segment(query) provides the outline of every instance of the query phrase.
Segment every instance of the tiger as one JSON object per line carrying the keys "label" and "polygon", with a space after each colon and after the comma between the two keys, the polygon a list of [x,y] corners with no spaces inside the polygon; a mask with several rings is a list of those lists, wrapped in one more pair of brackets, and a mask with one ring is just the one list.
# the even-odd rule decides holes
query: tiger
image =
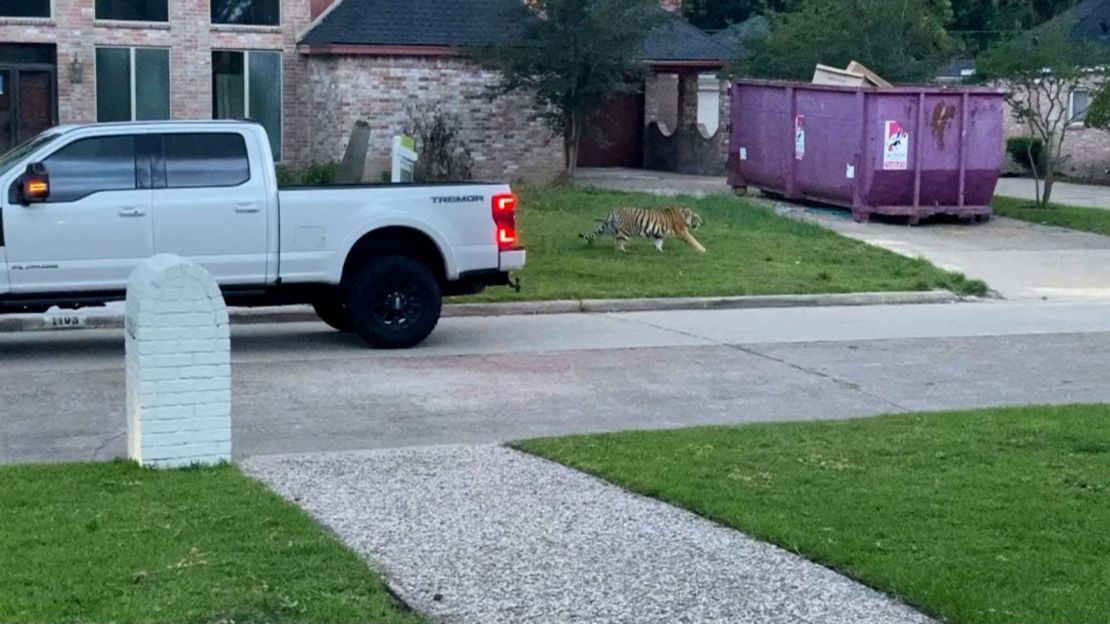
{"label": "tiger", "polygon": [[656,209],[633,207],[619,207],[612,210],[609,215],[593,233],[578,235],[591,245],[595,239],[604,235],[614,236],[619,251],[626,252],[625,243],[630,237],[641,236],[652,239],[657,250],[663,252],[664,236],[676,234],[701,254],[707,251],[691,234],[689,230],[695,230],[704,223],[702,217],[692,209],[684,206],[676,206]]}

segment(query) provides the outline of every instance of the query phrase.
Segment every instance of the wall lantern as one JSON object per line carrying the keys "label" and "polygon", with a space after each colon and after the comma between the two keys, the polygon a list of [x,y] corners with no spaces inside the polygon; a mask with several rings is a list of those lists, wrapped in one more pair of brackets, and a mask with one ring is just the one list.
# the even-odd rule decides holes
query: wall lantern
{"label": "wall lantern", "polygon": [[70,79],[72,83],[78,84],[82,83],[84,66],[77,52],[74,52],[72,60],[70,64]]}

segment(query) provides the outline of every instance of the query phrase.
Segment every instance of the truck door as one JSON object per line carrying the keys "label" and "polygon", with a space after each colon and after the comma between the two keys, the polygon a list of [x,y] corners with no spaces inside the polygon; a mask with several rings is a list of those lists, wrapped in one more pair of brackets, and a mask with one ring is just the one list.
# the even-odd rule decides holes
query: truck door
{"label": "truck door", "polygon": [[190,133],[169,133],[161,135],[165,160],[155,162],[154,201],[154,236],[156,253],[172,253],[187,258],[208,270],[220,285],[260,285],[266,283],[269,234],[269,194],[263,172],[251,169],[263,161],[255,141],[247,141],[243,134],[232,131],[205,131]]}
{"label": "truck door", "polygon": [[[46,202],[23,206],[6,201],[3,209],[4,237],[11,293],[124,291],[130,274],[139,261],[153,254],[149,155],[138,149],[141,137],[134,135],[81,137],[62,147],[43,160],[49,177],[50,192]],[[12,199],[10,189],[4,189],[6,200]]]}

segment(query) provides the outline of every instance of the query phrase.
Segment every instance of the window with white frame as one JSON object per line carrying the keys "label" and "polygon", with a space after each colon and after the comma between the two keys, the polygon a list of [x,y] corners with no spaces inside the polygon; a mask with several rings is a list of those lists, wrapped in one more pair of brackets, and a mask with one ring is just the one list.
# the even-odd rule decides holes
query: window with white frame
{"label": "window with white frame", "polygon": [[282,53],[273,51],[245,51],[224,50],[213,52],[212,65],[213,119],[251,119],[261,124],[267,132],[275,159],[281,160],[282,136]]}
{"label": "window with white frame", "polygon": [[1090,102],[1090,94],[1088,89],[1075,89],[1070,92],[1068,106],[1068,122],[1074,124],[1080,124],[1084,122]]}
{"label": "window with white frame", "polygon": [[99,47],[96,51],[96,74],[97,120],[101,122],[170,119],[170,68],[169,49],[160,48]]}

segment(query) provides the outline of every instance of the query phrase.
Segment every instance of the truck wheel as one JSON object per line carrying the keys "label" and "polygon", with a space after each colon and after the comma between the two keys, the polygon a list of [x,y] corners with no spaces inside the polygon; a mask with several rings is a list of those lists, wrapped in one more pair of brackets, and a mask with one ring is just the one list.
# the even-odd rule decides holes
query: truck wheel
{"label": "truck wheel", "polygon": [[385,349],[402,349],[412,347],[423,341],[436,327],[441,314],[442,302],[439,284],[428,267],[418,261],[402,256],[382,256],[369,258],[353,277],[348,288],[347,307],[354,331],[372,346]]}
{"label": "truck wheel", "polygon": [[314,311],[324,323],[336,330],[345,333],[349,333],[353,332],[353,325],[349,314],[345,305],[338,299],[331,299],[324,301],[319,301],[313,304]]}

